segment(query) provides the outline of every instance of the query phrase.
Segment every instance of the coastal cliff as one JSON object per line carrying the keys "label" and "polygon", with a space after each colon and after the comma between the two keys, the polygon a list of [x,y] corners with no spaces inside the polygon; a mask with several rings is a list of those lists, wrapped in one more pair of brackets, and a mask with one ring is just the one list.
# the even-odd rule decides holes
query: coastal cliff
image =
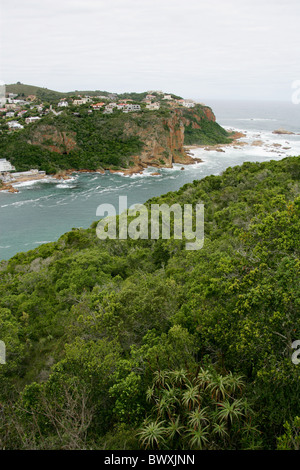
{"label": "coastal cliff", "polygon": [[196,162],[186,151],[185,145],[212,145],[230,142],[230,136],[222,127],[217,124],[215,116],[211,108],[203,105],[197,105],[191,109],[179,108],[165,111],[134,113],[127,114],[116,112],[109,116],[84,112],[66,116],[48,116],[20,132],[2,138],[1,146],[3,150],[3,156],[13,164],[20,172],[34,167],[49,173],[56,173],[62,170],[98,170],[125,171],[129,173],[140,171],[149,166],[156,167],[172,167],[173,163],[187,164]]}

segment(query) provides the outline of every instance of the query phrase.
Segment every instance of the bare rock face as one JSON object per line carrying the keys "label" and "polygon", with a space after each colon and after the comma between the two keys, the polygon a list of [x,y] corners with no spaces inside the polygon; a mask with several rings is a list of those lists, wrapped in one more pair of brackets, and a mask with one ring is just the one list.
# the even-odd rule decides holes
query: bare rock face
{"label": "bare rock face", "polygon": [[[125,134],[128,136],[137,135],[144,143],[144,148],[140,155],[133,157],[136,169],[147,166],[162,167],[171,168],[173,163],[185,164],[189,164],[203,161],[200,159],[196,159],[189,155],[184,145],[185,126],[191,124],[191,121],[185,117],[180,109],[176,109],[168,119],[161,120],[159,116],[151,122],[150,127],[141,128],[134,123],[126,123],[125,128]],[[192,114],[199,124],[192,122],[192,127],[201,129],[201,117],[196,112]],[[209,119],[215,122],[215,117],[210,108],[205,108],[205,119]],[[132,169],[127,171],[132,172]]]}
{"label": "bare rock face", "polygon": [[171,168],[173,162],[179,160],[184,164],[186,160],[192,159],[187,155],[183,147],[184,139],[184,125],[175,111],[171,118],[163,120],[159,117],[154,117],[149,126],[141,127],[134,122],[125,123],[124,132],[126,136],[138,136],[144,142],[144,147],[139,156],[132,156],[135,166],[145,167],[150,166]]}

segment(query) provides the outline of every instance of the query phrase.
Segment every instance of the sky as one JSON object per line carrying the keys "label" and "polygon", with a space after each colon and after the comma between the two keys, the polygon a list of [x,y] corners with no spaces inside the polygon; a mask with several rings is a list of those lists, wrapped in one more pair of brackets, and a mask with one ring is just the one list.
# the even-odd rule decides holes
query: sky
{"label": "sky", "polygon": [[6,84],[19,82],[45,87],[59,91],[88,90],[104,90],[114,92],[159,90],[198,100],[219,99],[276,100],[290,101],[296,81],[300,81],[300,0],[105,0],[0,0],[0,77]]}

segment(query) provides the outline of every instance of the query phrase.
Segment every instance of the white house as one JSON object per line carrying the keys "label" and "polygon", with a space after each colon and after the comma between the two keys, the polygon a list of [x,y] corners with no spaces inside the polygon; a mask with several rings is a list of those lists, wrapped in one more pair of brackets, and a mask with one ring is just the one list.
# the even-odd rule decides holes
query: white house
{"label": "white house", "polygon": [[41,118],[37,116],[35,117],[29,117],[25,118],[25,123],[28,124],[35,122],[41,119]]}
{"label": "white house", "polygon": [[21,100],[15,99],[11,101],[13,102],[12,103],[17,105],[22,106],[30,105],[31,103],[24,100]]}
{"label": "white house", "polygon": [[170,94],[165,94],[163,98],[165,100],[172,100],[172,98]]}
{"label": "white house", "polygon": [[18,95],[13,93],[8,93],[7,103],[12,103],[13,101]]}
{"label": "white house", "polygon": [[117,108],[117,104],[112,102],[110,103],[109,104],[105,106],[105,109],[104,114],[110,114],[112,113],[114,108]]}
{"label": "white house", "polygon": [[15,113],[11,111],[10,111],[6,113],[5,117],[8,118],[14,117]]}
{"label": "white house", "polygon": [[196,105],[195,104],[192,100],[184,100],[182,104],[184,107],[188,108],[192,108]]}
{"label": "white house", "polygon": [[123,112],[127,113],[128,112],[141,111],[141,107],[140,105],[132,104],[128,104],[123,108]]}
{"label": "white house", "polygon": [[22,129],[25,127],[18,122],[16,121],[11,121],[7,123],[8,127],[12,129]]}
{"label": "white house", "polygon": [[146,105],[146,108],[150,110],[159,110],[160,108],[160,104],[157,102],[153,102],[155,103],[150,103]]}
{"label": "white house", "polygon": [[102,113],[106,114],[110,114],[113,113],[113,107],[109,106],[108,104],[105,108],[104,112]]}
{"label": "white house", "polygon": [[83,98],[79,99],[73,100],[73,105],[81,105],[86,104],[89,100],[86,98]]}
{"label": "white house", "polygon": [[66,101],[60,101],[57,106],[60,107],[68,107],[68,102]]}

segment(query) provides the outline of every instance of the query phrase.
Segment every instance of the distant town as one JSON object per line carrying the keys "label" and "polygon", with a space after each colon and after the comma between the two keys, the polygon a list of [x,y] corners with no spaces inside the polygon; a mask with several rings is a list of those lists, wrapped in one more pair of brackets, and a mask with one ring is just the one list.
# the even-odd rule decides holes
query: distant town
{"label": "distant town", "polygon": [[0,85],[0,114],[1,124],[7,126],[11,131],[22,129],[26,126],[39,120],[44,116],[50,113],[57,115],[63,114],[64,110],[69,109],[76,113],[76,107],[81,106],[88,106],[88,113],[99,112],[106,114],[111,114],[115,111],[121,111],[124,113],[135,112],[139,112],[143,110],[155,111],[159,110],[162,106],[171,108],[180,107],[192,108],[196,104],[193,100],[189,99],[176,98],[170,94],[166,94],[161,91],[149,91],[144,98],[139,101],[131,99],[119,99],[117,94],[99,95],[95,96],[83,95],[77,95],[73,97],[66,97],[61,99],[55,103],[44,102],[34,94],[23,97],[16,93],[6,92],[5,85]]}

